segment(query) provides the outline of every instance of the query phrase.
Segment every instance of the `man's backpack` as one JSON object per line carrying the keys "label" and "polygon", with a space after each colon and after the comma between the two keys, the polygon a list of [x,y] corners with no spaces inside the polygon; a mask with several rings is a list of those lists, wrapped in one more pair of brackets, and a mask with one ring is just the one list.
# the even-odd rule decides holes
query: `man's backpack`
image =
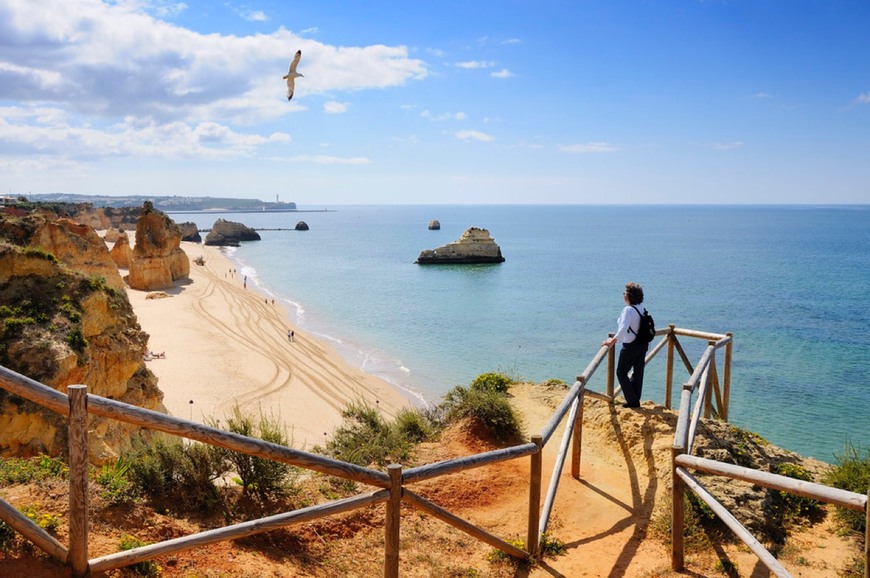
{"label": "man's backpack", "polygon": [[632,306],[638,313],[640,317],[640,323],[638,331],[636,333],[636,341],[646,345],[653,341],[655,337],[656,331],[653,318],[645,308],[643,313],[641,313],[638,308],[633,305]]}

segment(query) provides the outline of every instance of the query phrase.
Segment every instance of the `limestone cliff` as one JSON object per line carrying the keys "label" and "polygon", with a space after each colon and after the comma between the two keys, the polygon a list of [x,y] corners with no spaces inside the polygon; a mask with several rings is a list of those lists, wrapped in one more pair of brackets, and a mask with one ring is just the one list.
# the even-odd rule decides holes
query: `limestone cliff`
{"label": "limestone cliff", "polygon": [[170,288],[176,280],[188,278],[190,263],[180,245],[182,235],[180,229],[169,217],[153,208],[147,201],[143,207],[136,226],[135,246],[133,250],[133,257],[130,263],[128,282],[131,288],[147,291]]}
{"label": "limestone cliff", "polygon": [[[62,222],[46,224],[44,216],[31,216],[18,219],[0,218],[0,364],[65,393],[66,385],[85,384],[91,393],[147,408],[164,411],[156,377],[144,366],[143,357],[148,337],[140,328],[124,291],[114,287],[91,265],[110,258],[104,242],[94,244],[90,239],[93,229],[72,227]],[[0,450],[4,455],[27,456],[43,452],[55,455],[64,453],[66,446],[66,424],[64,418],[0,389]],[[133,438],[146,434],[136,427],[91,416],[89,437],[91,461],[98,462],[109,460],[131,446]],[[57,258],[53,250],[67,253],[65,260]],[[77,258],[71,257],[75,246],[83,253]],[[104,255],[99,260],[92,256],[99,250]]]}
{"label": "limestone cliff", "polygon": [[[121,268],[129,268],[133,258],[133,252],[129,243],[129,238],[126,232],[123,231],[118,234],[110,252],[110,257],[117,266]],[[105,238],[106,241],[110,240],[108,235]]]}
{"label": "limestone cliff", "polygon": [[473,264],[500,263],[505,261],[501,253],[501,249],[492,238],[488,230],[473,227],[466,230],[458,241],[439,247],[433,250],[422,250],[416,262],[418,264]]}

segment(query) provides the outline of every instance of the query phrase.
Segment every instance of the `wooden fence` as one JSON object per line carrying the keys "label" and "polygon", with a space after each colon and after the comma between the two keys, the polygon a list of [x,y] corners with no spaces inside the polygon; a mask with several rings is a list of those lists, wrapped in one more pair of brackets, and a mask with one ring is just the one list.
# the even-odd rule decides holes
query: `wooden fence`
{"label": "wooden fence", "polygon": [[[561,475],[570,454],[572,478],[580,478],[583,402],[585,394],[612,402],[619,391],[614,386],[615,355],[612,347],[602,346],[588,366],[577,378],[539,435],[533,435],[528,443],[402,470],[402,465],[390,464],[386,473],[229,432],[90,394],[82,384],[69,386],[67,395],[0,366],[0,388],[68,417],[70,485],[69,546],[65,546],[9,504],[0,499],[0,519],[53,558],[70,568],[75,578],[103,572],[215,542],[236,539],[380,503],[386,503],[385,528],[384,577],[397,578],[399,573],[399,541],[402,502],[418,509],[515,558],[527,559],[538,555],[541,538],[547,528]],[[347,498],[90,559],[88,555],[88,487],[87,424],[88,414],[96,415],[373,486],[375,490]],[[682,510],[682,494],[686,485],[705,499],[702,486],[686,472],[685,467],[738,476],[759,476],[773,487],[867,511],[867,497],[760,472],[731,472],[732,466],[690,456],[693,436],[702,413],[727,420],[730,388],[731,334],[721,335],[676,328],[672,325],[656,333],[663,338],[648,351],[647,363],[667,346],[665,405],[670,409],[675,353],[679,355],[691,378],[683,387],[673,452],[674,484],[674,532],[672,558],[674,569],[683,569]],[[522,457],[530,456],[528,526],[525,550],[465,520],[412,491],[409,486],[417,482]],[[547,492],[542,494],[542,452],[564,420],[565,427]],[[679,336],[706,339],[709,345],[694,368],[678,340]],[[608,358],[605,394],[587,390],[586,386],[604,360]],[[722,383],[717,376],[715,350],[725,347]],[[688,418],[693,391],[699,390],[698,402]]]}

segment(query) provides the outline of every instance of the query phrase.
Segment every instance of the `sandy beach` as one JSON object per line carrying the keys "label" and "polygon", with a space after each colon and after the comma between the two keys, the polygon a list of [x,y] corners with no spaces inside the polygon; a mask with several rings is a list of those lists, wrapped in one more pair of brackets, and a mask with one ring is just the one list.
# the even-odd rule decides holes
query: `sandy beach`
{"label": "sandy beach", "polygon": [[[127,289],[128,296],[143,330],[150,335],[149,349],[166,356],[146,361],[159,380],[159,387],[164,393],[164,404],[170,414],[201,423],[210,418],[221,420],[238,404],[246,414],[256,415],[258,411],[278,416],[287,426],[295,446],[301,448],[320,443],[341,423],[341,411],[350,401],[361,399],[379,407],[390,417],[400,408],[411,405],[411,401],[392,385],[349,364],[328,344],[314,338],[290,323],[286,309],[245,283],[243,276],[233,272],[233,264],[219,248],[184,242],[181,246],[191,261],[189,278],[166,290],[150,292]],[[197,265],[193,259],[204,258],[204,265]],[[289,340],[288,331],[294,331],[294,341]],[[153,298],[162,292],[167,296]]]}

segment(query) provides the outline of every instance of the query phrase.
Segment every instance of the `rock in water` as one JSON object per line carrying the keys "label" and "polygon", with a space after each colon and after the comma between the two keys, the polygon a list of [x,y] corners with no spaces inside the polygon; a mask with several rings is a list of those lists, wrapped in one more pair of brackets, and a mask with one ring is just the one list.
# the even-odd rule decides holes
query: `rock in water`
{"label": "rock in water", "polygon": [[439,221],[435,219],[434,219],[429,222],[428,227],[429,230],[440,230],[441,226]]}
{"label": "rock in water", "polygon": [[214,246],[239,246],[240,241],[262,240],[255,230],[240,223],[230,221],[220,218],[214,224],[211,230],[207,235],[204,242],[205,245]]}
{"label": "rock in water", "polygon": [[500,248],[491,237],[488,230],[473,227],[466,230],[458,241],[437,248],[433,250],[423,250],[416,261],[417,264],[476,264],[501,263],[505,261]]}

